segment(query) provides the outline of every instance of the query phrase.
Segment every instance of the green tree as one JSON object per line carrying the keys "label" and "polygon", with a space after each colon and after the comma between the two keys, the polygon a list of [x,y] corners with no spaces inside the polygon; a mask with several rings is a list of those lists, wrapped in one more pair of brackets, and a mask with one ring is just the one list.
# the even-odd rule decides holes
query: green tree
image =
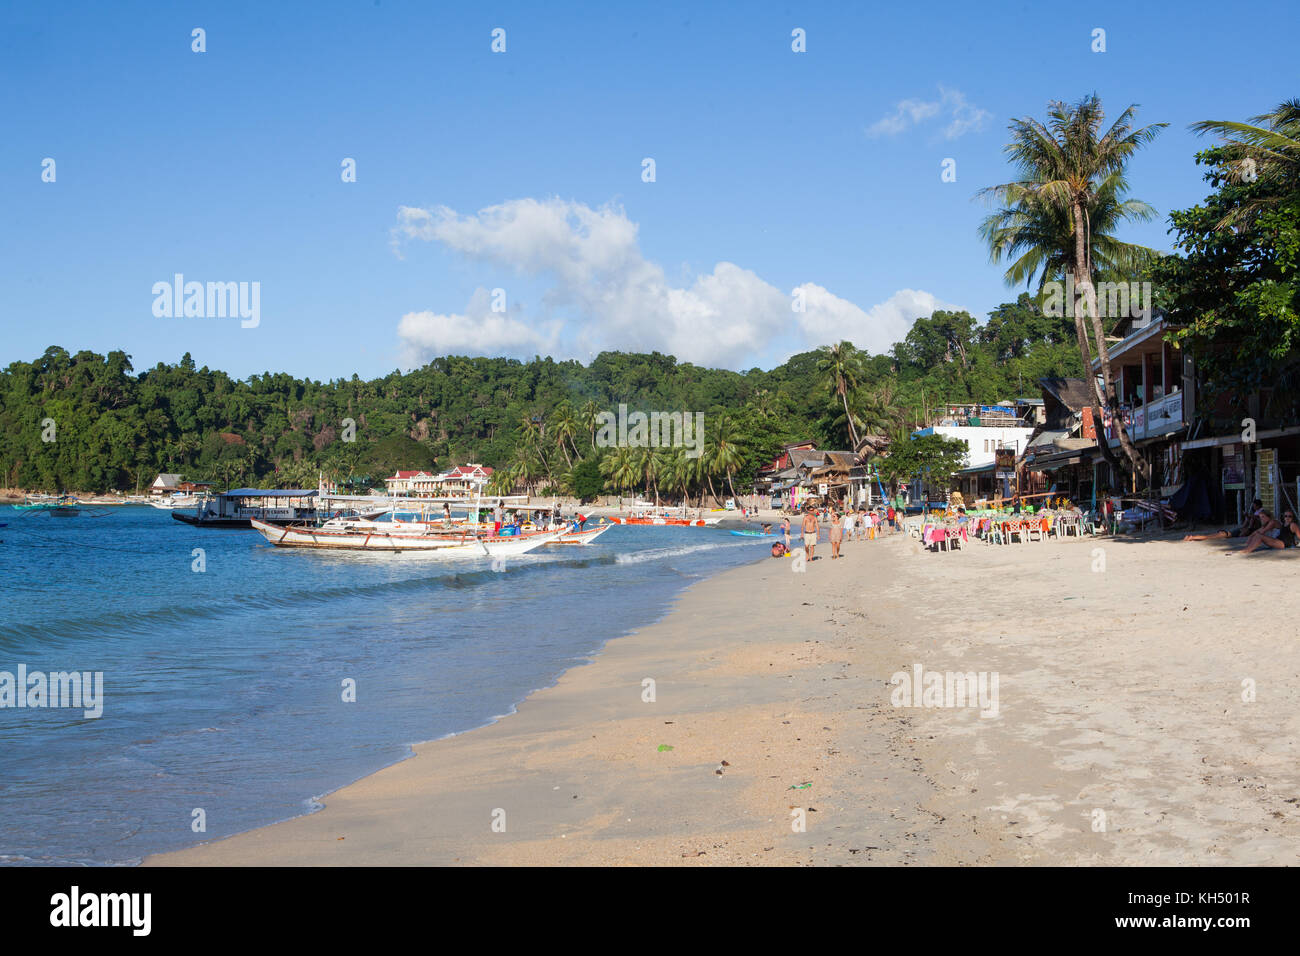
{"label": "green tree", "polygon": [[[1048,278],[1071,276],[1080,300],[1075,316],[1076,336],[1084,369],[1091,368],[1090,331],[1102,373],[1102,387],[1094,397],[1094,418],[1100,422],[1102,403],[1111,410],[1122,450],[1134,469],[1150,479],[1149,466],[1124,429],[1093,279],[1096,270],[1134,276],[1156,256],[1152,249],[1118,241],[1111,232],[1121,222],[1150,220],[1155,212],[1143,202],[1124,198],[1128,188],[1125,172],[1129,159],[1167,123],[1135,127],[1136,106],[1129,106],[1103,134],[1104,110],[1095,94],[1071,105],[1055,101],[1049,105],[1047,124],[1028,117],[1011,122],[1012,141],[1004,149],[1021,178],[980,191],[1002,207],[985,219],[980,229],[995,262],[1018,255],[1003,276],[1009,284],[1039,276],[1039,289]],[[1098,445],[1107,461],[1117,468],[1119,463],[1103,438]]]}
{"label": "green tree", "polygon": [[931,433],[924,435],[913,434],[895,441],[891,444],[888,456],[879,461],[878,468],[881,474],[894,483],[903,482],[921,478],[935,485],[945,485],[954,474],[964,466],[967,455],[967,447],[964,441],[937,434]]}
{"label": "green tree", "polygon": [[858,444],[858,435],[849,405],[849,397],[858,387],[862,374],[862,363],[861,354],[850,342],[842,341],[838,344],[822,346],[817,368],[824,378],[826,388],[840,400],[846,420],[848,435],[853,446]]}
{"label": "green tree", "polygon": [[1300,172],[1300,97],[1282,102],[1271,111],[1252,118],[1250,123],[1227,121],[1204,121],[1193,124],[1190,128],[1201,134],[1215,133],[1227,140],[1214,156],[1227,167],[1225,179],[1237,183],[1260,183],[1258,189],[1250,190],[1224,214],[1217,227],[1222,229],[1253,222],[1259,215],[1282,202],[1284,197],[1293,191]]}

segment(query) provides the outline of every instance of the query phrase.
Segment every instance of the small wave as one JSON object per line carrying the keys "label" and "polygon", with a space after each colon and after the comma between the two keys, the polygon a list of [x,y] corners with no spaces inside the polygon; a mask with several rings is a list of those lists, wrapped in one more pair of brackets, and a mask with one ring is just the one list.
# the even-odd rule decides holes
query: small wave
{"label": "small wave", "polygon": [[752,543],[748,542],[728,543],[711,543],[665,548],[657,548],[634,552],[621,553],[614,556],[614,564],[636,564],[659,560],[707,551],[751,547]]}

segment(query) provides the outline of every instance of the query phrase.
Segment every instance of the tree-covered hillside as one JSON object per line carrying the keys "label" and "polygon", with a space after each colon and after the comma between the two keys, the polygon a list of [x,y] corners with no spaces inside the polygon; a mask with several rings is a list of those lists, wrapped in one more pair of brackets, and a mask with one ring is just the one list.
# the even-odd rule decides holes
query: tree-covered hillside
{"label": "tree-covered hillside", "polygon": [[[221,371],[196,367],[190,356],[137,373],[125,353],[70,352],[54,345],[33,362],[14,362],[0,373],[0,485],[31,490],[134,491],[165,471],[220,484],[315,485],[318,472],[361,485],[377,482],[397,468],[432,468],[475,460],[504,470],[507,484],[566,487],[571,470],[583,460],[600,460],[608,488],[700,490],[729,481],[738,487],[785,442],[812,438],[822,447],[846,448],[851,434],[891,433],[913,421],[925,405],[960,400],[989,402],[1035,392],[1041,376],[1079,374],[1069,323],[1043,316],[1025,294],[1017,302],[999,306],[983,324],[965,313],[940,312],[921,318],[889,355],[866,355],[847,343],[793,356],[777,369],[740,372],[698,367],[661,354],[600,353],[588,366],[571,360],[444,357],[416,370],[367,381],[355,377],[322,383],[269,372],[238,381]],[[596,415],[623,403],[631,410],[705,413],[705,454],[680,463],[681,454],[624,452],[627,461],[605,462],[616,451],[595,447]]]}

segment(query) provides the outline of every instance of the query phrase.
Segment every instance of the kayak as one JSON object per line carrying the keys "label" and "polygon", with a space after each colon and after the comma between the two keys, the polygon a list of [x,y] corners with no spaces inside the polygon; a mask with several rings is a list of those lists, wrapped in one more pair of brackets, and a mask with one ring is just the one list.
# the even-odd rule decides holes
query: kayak
{"label": "kayak", "polygon": [[772,536],[773,532],[768,532],[749,530],[733,530],[729,533],[738,536],[765,537]]}

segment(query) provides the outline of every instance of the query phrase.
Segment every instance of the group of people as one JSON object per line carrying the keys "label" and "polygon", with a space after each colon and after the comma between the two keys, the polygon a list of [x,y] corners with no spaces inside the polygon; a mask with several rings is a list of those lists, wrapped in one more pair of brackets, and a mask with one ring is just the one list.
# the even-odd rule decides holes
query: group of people
{"label": "group of people", "polygon": [[[841,510],[837,507],[805,508],[800,519],[800,531],[806,560],[815,560],[815,551],[819,541],[823,522],[827,525],[832,559],[839,559],[842,543],[847,539],[874,539],[876,534],[899,529],[899,516],[892,504],[858,509],[846,508]],[[773,556],[781,556],[791,550],[791,520],[787,517],[782,520],[781,530],[785,542],[773,544]]]}
{"label": "group of people", "polygon": [[1264,509],[1261,499],[1257,498],[1252,501],[1251,511],[1242,525],[1230,530],[1225,529],[1208,534],[1189,534],[1184,537],[1184,541],[1196,541],[1220,538],[1246,538],[1245,545],[1238,551],[1229,553],[1247,554],[1267,548],[1278,550],[1295,547],[1300,539],[1300,527],[1294,510],[1288,509],[1283,511],[1280,519],[1272,515]]}

